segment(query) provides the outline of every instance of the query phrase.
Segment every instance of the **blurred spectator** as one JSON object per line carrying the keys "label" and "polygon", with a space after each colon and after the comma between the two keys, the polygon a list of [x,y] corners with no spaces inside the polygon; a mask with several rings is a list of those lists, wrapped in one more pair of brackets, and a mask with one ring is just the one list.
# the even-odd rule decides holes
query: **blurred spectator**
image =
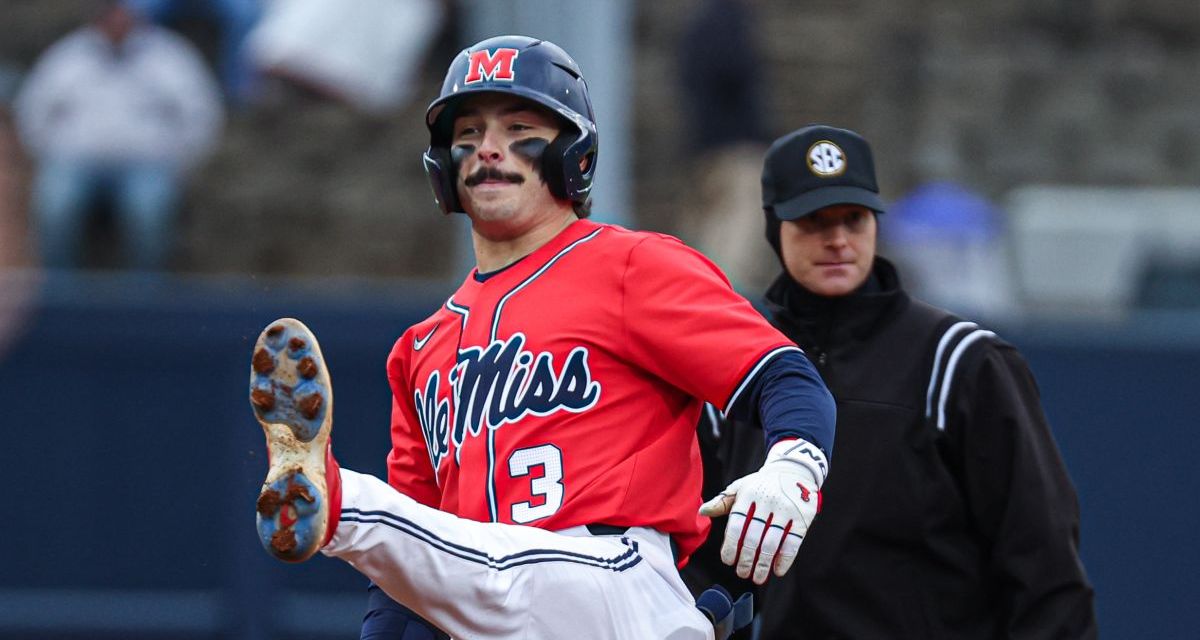
{"label": "blurred spectator", "polygon": [[442,0],[285,0],[275,0],[269,3],[261,22],[250,35],[249,47],[252,59],[263,71],[288,80],[369,113],[383,113],[402,106],[411,96],[426,54],[438,35],[446,10]]}
{"label": "blurred spectator", "polygon": [[704,0],[703,7],[693,14],[678,43],[677,62],[683,90],[686,125],[687,152],[691,161],[691,184],[695,186],[694,218],[684,218],[678,233],[720,265],[738,289],[757,291],[768,286],[777,266],[771,256],[761,250],[760,175],[768,136],[761,93],[761,66],[755,18],[749,0]]}
{"label": "blurred spectator", "polygon": [[9,111],[9,103],[16,86],[17,73],[9,66],[0,61],[0,358],[29,316],[30,302],[36,289],[36,276],[28,267],[32,266],[28,227],[25,211],[25,185],[27,176]]}
{"label": "blurred spectator", "polygon": [[1001,212],[983,197],[959,185],[947,182],[933,182],[914,189],[890,206],[891,223],[882,228],[882,240],[887,244],[889,253],[913,281],[910,289],[918,296],[937,306],[959,310],[966,314],[995,318],[1014,313],[1016,304]]}
{"label": "blurred spectator", "polygon": [[246,51],[247,37],[261,17],[263,0],[128,0],[128,4],[147,19],[162,24],[172,24],[185,19],[196,17],[212,21],[216,25],[219,36],[218,66],[221,82],[229,99],[235,104],[251,102],[257,93],[258,77]]}
{"label": "blurred spectator", "polygon": [[[0,62],[0,278],[9,270],[29,266],[30,259],[28,224],[24,213],[25,173],[10,112],[10,101],[15,92],[19,77],[14,68]],[[0,318],[0,334],[3,334],[4,321]]]}
{"label": "blurred spectator", "polygon": [[222,115],[219,89],[199,53],[181,37],[165,29],[144,22],[123,3],[106,0],[91,23],[71,33],[50,47],[35,64],[17,96],[15,108],[20,137],[36,163],[32,203],[44,265],[63,269],[78,266],[86,222],[101,201],[110,205],[134,267],[147,270],[163,268],[168,257],[184,176],[212,148],[220,129]]}

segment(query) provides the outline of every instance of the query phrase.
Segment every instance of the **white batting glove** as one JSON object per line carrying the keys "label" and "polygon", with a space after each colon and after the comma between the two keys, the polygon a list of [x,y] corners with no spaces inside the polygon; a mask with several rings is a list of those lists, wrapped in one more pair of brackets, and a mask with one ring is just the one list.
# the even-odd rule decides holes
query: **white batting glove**
{"label": "white batting glove", "polygon": [[734,481],[723,492],[701,506],[699,514],[710,517],[729,516],[720,555],[726,565],[736,565],[736,574],[742,578],[752,577],[755,584],[765,584],[770,572],[781,577],[788,571],[810,526],[820,509],[820,489],[826,477],[828,466],[825,456],[818,447],[802,439],[777,442],[768,453],[766,461],[760,470]]}

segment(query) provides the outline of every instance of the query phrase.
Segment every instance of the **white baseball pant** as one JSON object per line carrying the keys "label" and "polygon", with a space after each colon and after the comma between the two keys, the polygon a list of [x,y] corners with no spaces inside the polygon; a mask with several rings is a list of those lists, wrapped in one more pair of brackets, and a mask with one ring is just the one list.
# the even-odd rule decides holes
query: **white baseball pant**
{"label": "white baseball pant", "polygon": [[321,553],[349,562],[395,599],[457,639],[494,639],[713,640],[713,626],[698,609],[675,568],[668,536],[652,529],[631,528],[622,535],[594,536],[583,526],[556,532],[525,526],[471,521],[419,504],[375,477],[341,469],[342,511],[336,534]]}

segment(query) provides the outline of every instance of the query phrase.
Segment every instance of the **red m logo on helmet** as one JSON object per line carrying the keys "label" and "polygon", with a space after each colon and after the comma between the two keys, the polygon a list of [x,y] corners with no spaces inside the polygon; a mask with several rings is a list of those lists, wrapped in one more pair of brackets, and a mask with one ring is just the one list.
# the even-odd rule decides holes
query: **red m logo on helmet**
{"label": "red m logo on helmet", "polygon": [[485,79],[495,81],[513,81],[515,77],[514,72],[514,63],[519,51],[512,48],[499,48],[493,51],[483,50],[472,52],[470,56],[468,70],[464,80],[464,84],[471,84],[479,82]]}

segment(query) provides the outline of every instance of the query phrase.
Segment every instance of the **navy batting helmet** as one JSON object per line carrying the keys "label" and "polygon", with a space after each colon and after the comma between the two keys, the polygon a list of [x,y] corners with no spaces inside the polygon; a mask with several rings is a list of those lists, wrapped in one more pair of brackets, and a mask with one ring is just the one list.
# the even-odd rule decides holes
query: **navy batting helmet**
{"label": "navy batting helmet", "polygon": [[562,118],[568,125],[548,146],[542,156],[541,174],[553,196],[584,206],[588,201],[595,172],[598,137],[593,111],[586,84],[576,63],[563,49],[550,42],[522,36],[508,35],[486,39],[462,51],[451,63],[438,98],[427,109],[426,122],[430,132],[430,144],[422,159],[437,202],[444,213],[463,210],[456,191],[456,168],[450,152],[455,112],[463,99],[475,93],[494,92],[513,94],[541,105]]}

